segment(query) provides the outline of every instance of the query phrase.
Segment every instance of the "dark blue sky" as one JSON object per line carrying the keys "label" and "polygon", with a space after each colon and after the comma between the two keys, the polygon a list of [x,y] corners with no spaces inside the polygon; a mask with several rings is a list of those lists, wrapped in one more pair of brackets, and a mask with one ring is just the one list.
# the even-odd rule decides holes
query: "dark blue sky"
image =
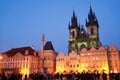
{"label": "dark blue sky", "polygon": [[56,51],[61,52],[67,53],[68,49],[68,41],[69,37],[68,24],[70,21],[72,16],[73,10],[74,9],[77,16],[78,22],[81,25],[85,25],[85,21],[88,16],[89,9],[90,7],[90,2],[92,7],[92,8],[96,15],[99,23],[99,30],[100,40],[104,46],[106,45],[110,45],[114,44],[115,45],[120,49],[120,19],[120,8],[119,3],[120,5],[120,0],[7,0],[9,1],[4,0],[0,0],[0,52],[3,52],[8,50],[12,48],[27,46],[31,46],[34,45],[36,50],[40,50],[41,48],[41,37],[43,32],[45,35],[45,41],[52,41],[54,47]]}

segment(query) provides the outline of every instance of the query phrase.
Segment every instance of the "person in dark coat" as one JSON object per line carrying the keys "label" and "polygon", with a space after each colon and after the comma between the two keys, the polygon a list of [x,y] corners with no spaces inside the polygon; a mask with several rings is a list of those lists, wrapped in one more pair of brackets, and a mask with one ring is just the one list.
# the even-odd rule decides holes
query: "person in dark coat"
{"label": "person in dark coat", "polygon": [[99,72],[96,70],[94,71],[93,80],[99,80],[100,76]]}
{"label": "person in dark coat", "polygon": [[42,80],[44,79],[44,75],[41,73],[40,72],[39,79]]}
{"label": "person in dark coat", "polygon": [[102,74],[102,79],[105,80],[107,80],[107,75],[104,70]]}

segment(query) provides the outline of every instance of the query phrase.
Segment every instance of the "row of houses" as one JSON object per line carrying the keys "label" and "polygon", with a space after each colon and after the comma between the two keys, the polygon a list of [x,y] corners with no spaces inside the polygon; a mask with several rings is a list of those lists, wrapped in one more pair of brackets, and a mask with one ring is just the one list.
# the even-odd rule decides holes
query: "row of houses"
{"label": "row of houses", "polygon": [[86,71],[90,71],[94,72],[94,70],[98,70],[100,73],[104,70],[108,73],[113,72],[118,73],[116,72],[120,72],[120,53],[118,49],[114,46],[112,45],[108,47],[104,47],[102,46],[97,49],[96,48],[92,48],[89,50],[88,50],[85,48],[84,47],[78,55],[76,52],[72,51],[68,54],[65,55],[64,53],[57,53],[54,49],[52,44],[51,41],[47,41],[45,45],[44,44],[44,34],[41,41],[42,43],[42,49],[39,51],[34,50],[34,47],[28,47],[12,48],[12,49],[5,52],[1,53],[0,58],[0,68],[1,72],[8,74],[15,72],[20,73],[25,75],[26,74],[41,72],[47,73],[51,73],[53,74],[57,72],[60,73],[66,72],[69,73],[72,71],[73,72],[81,72],[85,70]]}
{"label": "row of houses", "polygon": [[101,74],[104,70],[105,71],[108,73],[113,72],[118,73],[116,72],[120,72],[120,54],[118,49],[113,45],[110,46],[106,48],[102,46],[97,49],[96,48],[92,48],[89,50],[88,50],[84,48],[83,48],[79,54],[78,54],[73,51],[68,54],[70,55],[66,55],[63,53],[59,53],[59,54],[56,59],[56,72],[64,72],[64,71],[68,73],[72,71],[75,72],[81,72],[85,70],[85,71],[89,71],[94,72],[96,70],[98,70]]}
{"label": "row of houses", "polygon": [[0,58],[1,56],[0,61],[0,68],[1,72],[3,72],[7,74],[13,73],[14,72],[21,73],[25,75],[26,74],[41,72],[43,73],[44,72],[53,73],[55,72],[55,68],[56,58],[58,54],[54,49],[52,44],[51,41],[47,41],[45,45],[44,44],[44,34],[41,41],[43,45],[42,44],[42,49],[39,51],[34,50],[34,49],[33,45],[32,47],[28,46],[29,47],[12,48],[12,49],[5,52],[1,53]]}

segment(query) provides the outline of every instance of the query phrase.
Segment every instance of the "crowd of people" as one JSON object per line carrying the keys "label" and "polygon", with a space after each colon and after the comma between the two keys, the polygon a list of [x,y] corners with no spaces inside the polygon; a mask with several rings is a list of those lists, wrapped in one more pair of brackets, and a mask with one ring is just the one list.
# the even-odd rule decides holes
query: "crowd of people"
{"label": "crowd of people", "polygon": [[94,71],[93,73],[89,71],[88,72],[82,71],[84,72],[78,73],[70,72],[69,74],[65,72],[60,74],[60,73],[53,74],[43,73],[45,74],[39,73],[33,73],[28,75],[24,75],[24,77],[22,74],[18,73],[7,74],[7,75],[4,73],[0,74],[0,80],[120,80],[120,73],[111,73],[107,74],[104,72],[101,74],[97,72],[99,71]]}

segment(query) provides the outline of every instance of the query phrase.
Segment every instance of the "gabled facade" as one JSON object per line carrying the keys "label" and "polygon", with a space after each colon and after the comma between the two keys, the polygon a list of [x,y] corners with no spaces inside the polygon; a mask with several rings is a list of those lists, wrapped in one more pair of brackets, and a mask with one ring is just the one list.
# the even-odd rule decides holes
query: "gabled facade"
{"label": "gabled facade", "polygon": [[77,52],[76,54],[73,50],[68,57],[68,55],[64,55],[64,53],[59,53],[59,54],[56,59],[56,72],[61,73],[65,72],[70,73],[71,71],[75,72],[79,72],[80,68],[80,55],[77,55]]}
{"label": "gabled facade", "polygon": [[119,51],[116,46],[112,45],[108,48],[108,57],[109,55],[108,59],[109,63],[110,72],[115,72],[113,71],[118,72],[118,69],[120,73],[120,55]]}
{"label": "gabled facade", "polygon": [[85,48],[84,47],[78,55],[77,53],[73,51],[66,55],[63,54],[65,53],[59,53],[59,54],[56,59],[56,72],[62,73],[65,72],[70,73],[72,70],[72,72],[76,72],[89,71],[94,72],[96,70],[100,72],[98,73],[102,73],[104,69],[106,72],[107,73],[112,72],[116,73],[120,72],[120,55],[119,51],[116,47],[112,45],[112,46],[107,47],[109,48],[102,47],[102,46],[97,49],[95,48],[94,47],[89,50],[88,50]]}

